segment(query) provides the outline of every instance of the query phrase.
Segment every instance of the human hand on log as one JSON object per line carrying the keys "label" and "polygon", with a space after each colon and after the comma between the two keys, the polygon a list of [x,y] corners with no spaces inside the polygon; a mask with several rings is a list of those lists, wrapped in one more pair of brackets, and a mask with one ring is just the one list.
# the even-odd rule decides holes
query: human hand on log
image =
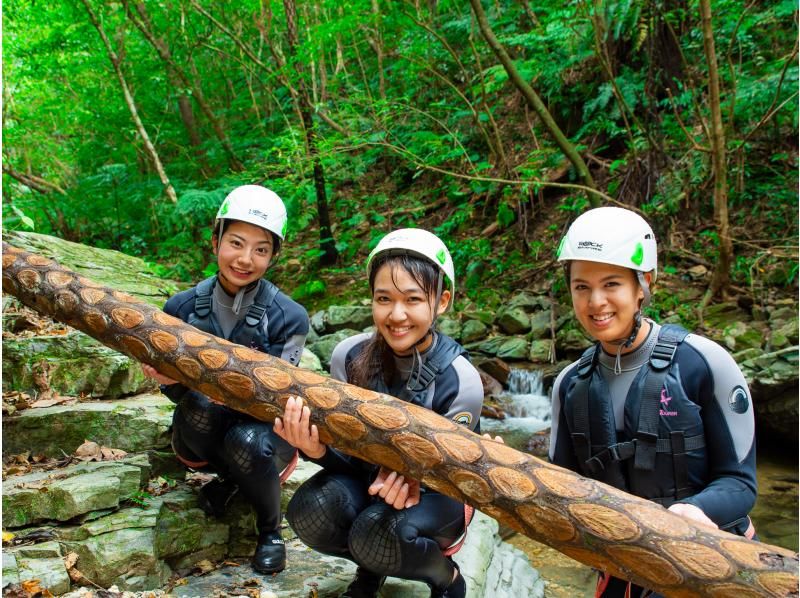
{"label": "human hand on log", "polygon": [[419,503],[420,499],[420,485],[419,481],[402,475],[385,467],[381,467],[377,477],[369,487],[367,492],[371,495],[377,495],[384,499],[386,503],[398,510],[412,507]]}
{"label": "human hand on log", "polygon": [[274,432],[291,445],[301,451],[310,458],[315,459],[321,458],[327,450],[326,446],[319,441],[319,432],[316,424],[310,424],[311,413],[309,407],[304,406],[302,397],[288,397],[286,404],[283,417],[276,417],[274,421]]}
{"label": "human hand on log", "polygon": [[172,385],[178,383],[178,381],[171,378],[158,372],[155,368],[147,364],[141,364],[142,371],[146,377],[149,377],[154,379],[162,385]]}
{"label": "human hand on log", "polygon": [[675,503],[668,508],[669,511],[702,525],[717,529],[719,528],[701,509],[693,505],[685,503]]}

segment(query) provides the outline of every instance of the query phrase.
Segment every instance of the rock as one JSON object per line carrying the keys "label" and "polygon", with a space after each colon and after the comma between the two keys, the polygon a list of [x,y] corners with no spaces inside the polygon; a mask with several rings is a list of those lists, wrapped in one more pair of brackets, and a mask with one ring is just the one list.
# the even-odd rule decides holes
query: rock
{"label": "rock", "polygon": [[[705,310],[704,315],[704,324],[708,327],[721,331],[732,322],[750,322],[752,318],[749,313],[741,309],[736,303],[727,302],[708,306]],[[718,340],[719,335],[714,335],[709,334],[714,340]]]}
{"label": "rock", "polygon": [[761,323],[755,322],[747,323],[739,321],[728,325],[723,330],[722,337],[724,344],[732,351],[739,351],[750,348],[761,348],[766,336],[766,331]]}
{"label": "rock", "polygon": [[[22,583],[29,580],[38,580],[40,588],[49,590],[53,594],[58,595],[69,591],[71,582],[62,558],[60,545],[56,542],[45,542],[37,545],[11,548],[3,551],[3,584],[12,583]],[[7,576],[6,565],[6,558],[16,567],[16,576],[11,570],[7,571],[11,576]]]}
{"label": "rock", "polygon": [[329,335],[323,336],[316,342],[308,346],[308,349],[314,353],[320,360],[325,369],[329,371],[330,365],[330,358],[335,347],[340,341],[360,333],[359,331],[350,329],[344,329]]}
{"label": "rock", "polygon": [[359,306],[355,305],[337,306],[328,307],[324,333],[328,334],[346,329],[352,329],[361,330],[373,324],[372,309],[368,306]]}
{"label": "rock", "polygon": [[[173,559],[186,557],[214,546],[218,547],[217,552],[225,553],[230,534],[230,526],[224,522],[230,514],[220,521],[208,518],[198,505],[196,494],[187,488],[164,495],[157,513],[157,526],[153,525],[155,529],[154,545],[156,555],[162,559]],[[190,559],[184,567],[191,567],[194,563]],[[254,532],[251,526],[250,533]]]}
{"label": "rock", "polygon": [[481,321],[473,319],[469,319],[463,323],[461,331],[461,342],[468,343],[485,338],[488,332],[488,327]]}
{"label": "rock", "polygon": [[144,260],[113,250],[95,248],[46,235],[36,233],[4,230],[4,240],[12,245],[48,257],[57,259],[60,264],[98,283],[129,294],[161,309],[167,299],[179,291],[179,285],[173,281],[163,279],[150,272],[150,268]]}
{"label": "rock", "polygon": [[462,318],[468,320],[476,320],[481,322],[487,326],[491,326],[495,320],[496,314],[494,311],[484,310],[478,310],[476,311],[471,311],[462,313]]}
{"label": "rock", "polygon": [[461,339],[461,323],[458,319],[449,317],[441,317],[437,319],[437,327],[439,331],[457,341]]}
{"label": "rock", "polygon": [[552,349],[552,342],[549,340],[535,340],[531,342],[528,358],[532,363],[549,363],[551,359]]}
{"label": "rock", "polygon": [[769,309],[769,319],[770,325],[773,329],[782,325],[787,322],[794,320],[796,321],[798,317],[797,305],[791,304],[793,305],[777,305]]}
{"label": "rock", "polygon": [[505,332],[513,335],[526,333],[530,331],[530,317],[526,311],[520,307],[513,308],[509,307],[501,310],[497,320],[498,326]]}
{"label": "rock", "polygon": [[326,312],[323,310],[314,313],[310,318],[311,329],[312,329],[319,335],[324,334],[326,327]]}
{"label": "rock", "polygon": [[796,444],[798,440],[798,426],[800,422],[798,414],[798,354],[800,347],[794,346],[781,350],[756,356],[739,363],[750,388],[756,412],[756,423],[763,428],[774,441],[779,442]]}
{"label": "rock", "polygon": [[308,347],[304,347],[298,367],[309,370],[321,373],[324,373],[325,371],[319,358]]}
{"label": "rock", "polygon": [[43,454],[49,457],[60,457],[64,454],[71,454],[87,439],[108,447],[134,452],[170,446],[170,435],[168,431],[171,423],[174,404],[161,394],[155,395],[141,395],[136,398],[118,401],[98,401],[23,410],[12,416],[4,417],[2,423],[4,441],[3,450],[5,454],[14,454],[29,450],[34,454]]}
{"label": "rock", "polygon": [[551,339],[551,317],[550,310],[535,312],[531,317],[531,333],[530,338],[535,339]]}
{"label": "rock", "polygon": [[503,387],[498,381],[482,370],[478,367],[478,372],[480,376],[483,387],[483,393],[485,397],[502,393]]}
{"label": "rock", "polygon": [[137,591],[158,588],[166,583],[171,573],[169,567],[157,557],[155,550],[155,527],[145,528],[126,528],[90,537],[78,542],[64,542],[64,550],[78,554],[77,569],[93,582],[103,587],[116,585],[125,590]]}
{"label": "rock", "polygon": [[144,376],[139,363],[124,355],[106,347],[83,333],[72,330],[66,334],[54,336],[11,337],[3,339],[2,365],[3,369],[3,391],[17,390],[33,394],[49,389],[63,396],[77,396],[81,395],[100,396],[112,398],[157,389],[157,384],[153,380]]}
{"label": "rock", "polygon": [[688,269],[687,273],[690,279],[695,281],[704,279],[708,273],[708,269],[704,265],[698,264]]}
{"label": "rock", "polygon": [[558,331],[556,339],[556,345],[560,355],[566,354],[572,356],[579,357],[582,352],[593,344],[591,340],[586,337],[580,330],[574,329],[563,329]]}
{"label": "rock", "polygon": [[769,320],[772,327],[769,337],[768,348],[772,351],[776,351],[792,345],[797,345],[800,340],[798,336],[798,318],[794,317],[787,321],[779,320]]}
{"label": "rock", "polygon": [[495,357],[489,358],[476,357],[471,360],[473,364],[491,376],[505,386],[507,385],[508,380],[511,370],[510,366],[501,359]]}
{"label": "rock", "polygon": [[527,359],[529,352],[529,344],[526,339],[519,337],[510,337],[500,345],[496,354],[498,358],[509,360],[523,360]]}
{"label": "rock", "polygon": [[52,520],[65,521],[82,514],[97,510],[117,507],[124,501],[136,493],[149,474],[149,465],[143,456],[134,456],[117,461],[90,462],[71,465],[54,472],[45,471],[10,477],[3,481],[3,526],[8,528],[25,526],[35,522]]}
{"label": "rock", "polygon": [[525,450],[536,457],[547,460],[550,446],[550,428],[546,428],[546,429],[535,432],[528,440]]}
{"label": "rock", "polygon": [[496,356],[498,351],[505,341],[510,338],[506,336],[495,336],[487,339],[478,345],[478,350],[488,355]]}
{"label": "rock", "polygon": [[523,292],[513,296],[507,304],[509,308],[521,308],[530,314],[535,311],[544,310],[549,312],[551,303],[548,297],[539,295],[535,295]]}

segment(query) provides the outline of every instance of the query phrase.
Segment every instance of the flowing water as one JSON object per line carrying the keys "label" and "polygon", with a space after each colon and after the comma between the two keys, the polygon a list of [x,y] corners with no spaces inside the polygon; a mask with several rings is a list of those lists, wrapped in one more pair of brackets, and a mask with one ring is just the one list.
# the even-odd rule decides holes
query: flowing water
{"label": "flowing water", "polygon": [[[792,446],[790,451],[759,450],[757,472],[759,495],[751,515],[761,541],[798,551],[798,479],[797,446]],[[512,369],[508,382],[509,392],[498,397],[507,415],[504,420],[481,418],[481,432],[502,436],[506,443],[521,450],[526,450],[531,435],[550,427],[550,399],[544,391],[541,372],[533,370]],[[591,569],[540,543],[518,534],[506,540],[524,551],[548,583],[545,593],[546,598],[562,598],[593,595],[595,576]]]}

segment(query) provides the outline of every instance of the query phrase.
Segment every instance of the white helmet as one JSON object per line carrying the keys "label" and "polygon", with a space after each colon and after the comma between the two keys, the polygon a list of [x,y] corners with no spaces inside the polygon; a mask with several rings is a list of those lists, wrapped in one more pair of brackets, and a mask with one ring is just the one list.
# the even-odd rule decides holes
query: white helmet
{"label": "white helmet", "polygon": [[215,230],[222,220],[235,220],[249,223],[267,230],[278,236],[281,241],[284,239],[288,220],[285,205],[277,194],[267,188],[257,185],[244,185],[236,188],[228,194],[217,212],[215,223]]}
{"label": "white helmet", "polygon": [[584,212],[572,223],[558,248],[558,261],[581,260],[603,263],[624,267],[643,273],[652,271],[652,282],[655,282],[657,271],[657,246],[655,236],[651,227],[642,217],[630,210],[617,207],[601,207]]}
{"label": "white helmet", "polygon": [[405,255],[419,257],[433,263],[444,276],[452,294],[445,310],[452,305],[455,293],[454,278],[454,267],[451,255],[444,243],[435,235],[423,229],[407,228],[393,231],[383,237],[369,255],[366,266],[367,276],[371,276],[371,266],[377,256],[385,254],[394,255]]}

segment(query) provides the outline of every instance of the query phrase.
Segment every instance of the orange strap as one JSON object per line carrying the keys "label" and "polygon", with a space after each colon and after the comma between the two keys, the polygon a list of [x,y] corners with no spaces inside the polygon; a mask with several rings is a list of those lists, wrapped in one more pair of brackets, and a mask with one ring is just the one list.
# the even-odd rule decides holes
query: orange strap
{"label": "orange strap", "polygon": [[286,481],[292,474],[297,466],[298,460],[298,451],[296,450],[292,458],[282,472],[280,473],[279,478],[280,484],[283,485]]}

